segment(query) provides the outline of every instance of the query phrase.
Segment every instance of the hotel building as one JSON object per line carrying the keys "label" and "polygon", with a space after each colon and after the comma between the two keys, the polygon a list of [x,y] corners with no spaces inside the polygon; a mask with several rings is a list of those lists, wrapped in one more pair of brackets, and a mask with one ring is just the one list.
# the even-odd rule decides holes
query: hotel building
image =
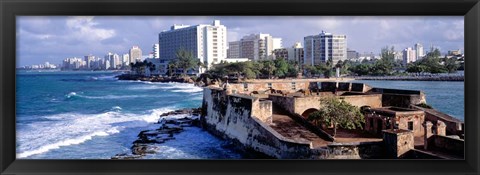
{"label": "hotel building", "polygon": [[129,51],[129,53],[130,63],[134,63],[138,60],[141,60],[142,58],[142,50],[137,46],[133,46]]}
{"label": "hotel building", "polygon": [[417,61],[416,60],[416,51],[409,47],[403,50],[403,64],[406,65],[409,63]]}
{"label": "hotel building", "polygon": [[227,58],[240,58],[240,46],[241,42],[239,41],[232,41],[234,42],[229,42],[228,45],[227,54]]}
{"label": "hotel building", "polygon": [[159,57],[159,44],[154,44],[153,47],[153,58],[154,58],[158,59]]}
{"label": "hotel building", "polygon": [[227,57],[227,28],[223,25],[221,25],[219,20],[214,20],[212,24],[201,24],[193,26],[185,25],[173,25],[170,30],[161,32],[159,35],[159,56],[166,71],[166,66],[168,65],[168,61],[176,59],[176,52],[180,49],[184,49],[193,53],[193,57],[198,58],[209,68],[214,64],[219,63]]}
{"label": "hotel building", "polygon": [[423,45],[419,44],[421,43],[416,43],[414,46],[415,51],[416,49],[415,55],[416,59],[422,59],[420,58],[424,57],[424,50]]}
{"label": "hotel building", "polygon": [[[273,57],[273,50],[282,48],[282,39],[280,38],[274,38],[270,35],[269,34],[265,34],[259,33],[261,34],[252,34],[245,36],[239,41],[234,42],[230,42],[230,43],[234,44],[238,42],[239,46],[239,56],[236,58],[247,58],[251,60],[255,60],[272,59]],[[233,55],[231,56],[235,56],[237,55]]]}
{"label": "hotel building", "polygon": [[304,58],[303,63],[309,65],[315,65],[329,61],[327,60],[332,60],[334,65],[341,60],[343,61],[347,59],[347,39],[346,35],[334,35],[323,31],[318,35],[313,35],[304,37]]}

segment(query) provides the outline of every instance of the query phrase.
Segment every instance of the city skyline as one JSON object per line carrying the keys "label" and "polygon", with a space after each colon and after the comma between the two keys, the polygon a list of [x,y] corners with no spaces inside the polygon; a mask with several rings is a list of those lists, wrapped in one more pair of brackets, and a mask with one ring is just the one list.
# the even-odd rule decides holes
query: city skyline
{"label": "city skyline", "polygon": [[239,16],[205,17],[196,16],[174,17],[68,17],[17,17],[17,66],[40,64],[48,61],[54,64],[58,64],[67,57],[81,57],[91,54],[97,56],[102,56],[109,52],[124,54],[134,45],[138,45],[146,55],[152,51],[151,46],[158,43],[158,33],[167,30],[174,24],[194,25],[211,23],[212,20],[221,20],[223,25],[227,26],[227,42],[236,41],[247,35],[257,33],[265,33],[282,39],[284,47],[290,47],[296,42],[303,42],[303,37],[310,35],[318,35],[322,31],[349,36],[348,48],[360,52],[358,53],[371,52],[378,53],[383,46],[394,46],[396,51],[400,51],[417,43],[422,43],[427,52],[432,44],[441,49],[443,54],[450,50],[459,49],[464,50],[463,42],[464,38],[464,22],[462,16],[438,17],[334,17],[330,16],[306,17],[262,17],[243,17]]}

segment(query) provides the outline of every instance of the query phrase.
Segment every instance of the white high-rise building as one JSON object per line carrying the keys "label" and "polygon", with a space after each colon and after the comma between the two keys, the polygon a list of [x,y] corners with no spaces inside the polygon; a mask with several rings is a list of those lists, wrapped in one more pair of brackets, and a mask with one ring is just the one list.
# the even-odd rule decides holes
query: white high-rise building
{"label": "white high-rise building", "polygon": [[95,59],[95,58],[94,56],[90,54],[91,55],[85,56],[84,55],[84,60],[86,63],[86,68],[90,69],[91,68],[94,66],[92,65]]}
{"label": "white high-rise building", "polygon": [[[219,20],[214,20],[212,24],[201,24],[192,26],[184,25],[173,25],[170,30],[161,32],[159,35],[159,56],[161,60],[165,60],[165,63],[176,58],[176,52],[181,49],[184,49],[193,53],[193,57],[197,58],[209,68],[214,64],[219,63],[227,57],[227,28],[223,25],[221,25]],[[203,69],[199,72],[202,73]]]}
{"label": "white high-rise building", "polygon": [[406,65],[409,63],[417,61],[416,60],[416,51],[409,47],[403,50],[403,64]]}
{"label": "white high-rise building", "polygon": [[115,53],[113,55],[113,59],[111,61],[112,63],[111,64],[114,69],[117,69],[121,67],[122,63],[119,55]]}
{"label": "white high-rise building", "polygon": [[153,58],[158,59],[159,57],[159,44],[154,44],[153,47]]}
{"label": "white high-rise building", "polygon": [[331,59],[334,65],[341,60],[343,61],[347,59],[347,39],[346,35],[334,35],[323,31],[318,35],[313,35],[304,37],[304,64],[312,65],[316,65],[322,63],[324,63]]}
{"label": "white high-rise building", "polygon": [[424,50],[423,45],[419,44],[421,43],[416,43],[414,46],[415,51],[416,49],[415,56],[416,54],[416,59],[422,59],[420,58],[424,57]]}
{"label": "white high-rise building", "polygon": [[130,56],[129,54],[130,59],[130,63],[135,63],[139,58],[141,61],[142,57],[142,50],[137,46],[133,46],[130,50],[129,52]]}
{"label": "white high-rise building", "polygon": [[228,43],[227,58],[240,58],[240,41],[233,41]]}
{"label": "white high-rise building", "polygon": [[86,68],[86,61],[85,61],[80,58],[75,57],[73,58],[67,58],[63,60],[62,70],[63,69],[70,70],[81,69]]}
{"label": "white high-rise building", "polygon": [[273,59],[273,53],[274,49],[278,49],[282,47],[282,42],[281,38],[274,38],[268,34],[264,34],[260,33],[261,34],[252,34],[245,36],[239,41],[240,43],[239,49],[240,53],[240,58],[248,58],[251,60]]}
{"label": "white high-rise building", "polygon": [[122,66],[128,66],[130,62],[129,55],[130,54],[123,54],[122,57]]}
{"label": "white high-rise building", "polygon": [[115,68],[114,63],[113,65],[114,55],[112,52],[108,52],[107,55],[104,56],[105,64],[107,64],[107,60],[108,62],[108,68],[107,67],[107,66],[104,68],[107,69],[110,68]]}
{"label": "white high-rise building", "polygon": [[283,48],[282,38],[272,38],[273,44],[272,48],[273,50]]}

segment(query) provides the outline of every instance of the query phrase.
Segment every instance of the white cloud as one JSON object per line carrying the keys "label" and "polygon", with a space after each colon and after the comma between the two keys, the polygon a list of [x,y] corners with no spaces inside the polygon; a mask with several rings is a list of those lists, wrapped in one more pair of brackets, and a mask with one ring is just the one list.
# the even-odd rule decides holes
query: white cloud
{"label": "white cloud", "polygon": [[94,17],[71,17],[66,20],[66,25],[70,30],[71,36],[77,39],[92,41],[99,41],[111,38],[115,36],[116,35],[116,31],[112,29],[106,29],[95,27],[99,24],[95,22],[94,21]]}

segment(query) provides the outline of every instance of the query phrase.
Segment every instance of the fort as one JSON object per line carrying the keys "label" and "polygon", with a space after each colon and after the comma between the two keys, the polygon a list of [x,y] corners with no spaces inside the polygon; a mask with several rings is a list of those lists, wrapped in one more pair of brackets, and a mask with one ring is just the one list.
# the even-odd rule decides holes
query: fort
{"label": "fort", "polygon": [[[200,124],[207,130],[217,136],[230,140],[244,149],[254,151],[273,158],[284,159],[374,159],[378,158],[415,159],[464,159],[464,137],[463,122],[448,115],[419,104],[426,104],[425,94],[421,91],[377,88],[361,83],[328,79],[291,79],[289,80],[261,80],[241,81],[212,85],[204,88]],[[348,130],[340,128],[334,137],[330,126],[318,127],[306,119],[312,113],[319,110],[321,105],[320,98],[334,97],[345,101],[352,105],[360,108],[365,118],[362,129]]]}

